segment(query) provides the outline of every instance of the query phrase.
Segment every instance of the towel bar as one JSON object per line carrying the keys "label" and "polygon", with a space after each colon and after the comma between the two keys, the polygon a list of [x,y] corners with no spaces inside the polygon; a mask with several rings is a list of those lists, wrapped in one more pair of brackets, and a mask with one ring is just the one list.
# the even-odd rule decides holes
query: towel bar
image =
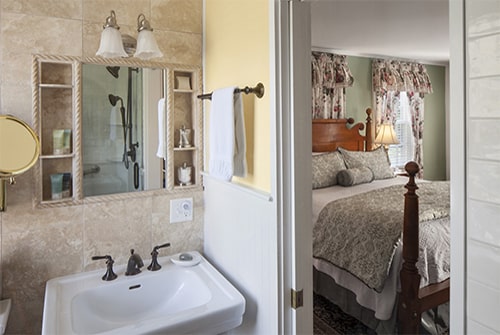
{"label": "towel bar", "polygon": [[[265,88],[264,90],[264,85],[262,83],[258,83],[255,87],[249,87],[247,86],[243,88],[236,88],[234,92],[238,93],[242,92],[246,94],[254,93],[258,98],[262,98],[264,96]],[[211,99],[212,97],[212,93],[208,93],[206,94],[202,94],[197,96],[197,98],[202,99]]]}

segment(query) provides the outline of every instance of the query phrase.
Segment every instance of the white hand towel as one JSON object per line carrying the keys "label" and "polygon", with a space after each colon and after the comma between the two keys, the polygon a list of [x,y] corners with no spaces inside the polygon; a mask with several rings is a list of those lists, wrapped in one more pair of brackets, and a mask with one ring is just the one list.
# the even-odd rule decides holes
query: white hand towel
{"label": "white hand towel", "polygon": [[158,147],[156,155],[160,158],[165,158],[165,148],[164,144],[165,140],[165,100],[166,99],[162,98],[158,101]]}
{"label": "white hand towel", "polygon": [[116,106],[111,107],[110,118],[110,123],[109,121],[110,130],[109,139],[112,141],[116,141],[117,127],[121,127],[121,120],[118,112]]}
{"label": "white hand towel", "polygon": [[221,180],[230,181],[233,175],[237,172],[239,176],[246,176],[245,146],[245,137],[243,117],[243,108],[240,94],[234,94],[235,87],[228,87],[221,89],[215,90],[212,95],[212,105],[209,124],[210,128],[209,133],[209,171],[211,175]]}
{"label": "white hand towel", "polygon": [[244,119],[244,115],[241,92],[234,94],[234,106],[235,128],[235,137],[234,160],[234,170],[233,175],[239,177],[246,177],[247,173],[246,150],[246,139]]}

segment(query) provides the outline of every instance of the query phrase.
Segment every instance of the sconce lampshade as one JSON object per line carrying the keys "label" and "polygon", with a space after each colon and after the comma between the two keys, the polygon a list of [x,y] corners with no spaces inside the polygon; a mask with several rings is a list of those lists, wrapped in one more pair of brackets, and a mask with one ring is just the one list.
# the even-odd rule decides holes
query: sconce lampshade
{"label": "sconce lampshade", "polygon": [[138,15],[138,30],[137,47],[134,56],[139,58],[145,60],[153,58],[162,57],[163,55],[158,46],[153,34],[153,30],[143,14]]}
{"label": "sconce lampshade", "polygon": [[124,49],[122,40],[121,35],[119,31],[119,27],[116,22],[115,12],[111,10],[111,15],[107,17],[105,25],[103,27],[104,29],[101,35],[100,45],[96,55],[108,58],[128,57],[128,56]]}
{"label": "sconce lampshade", "polygon": [[377,135],[375,139],[375,143],[383,145],[387,148],[389,144],[398,144],[399,142],[395,133],[394,128],[391,123],[385,123],[380,125]]}

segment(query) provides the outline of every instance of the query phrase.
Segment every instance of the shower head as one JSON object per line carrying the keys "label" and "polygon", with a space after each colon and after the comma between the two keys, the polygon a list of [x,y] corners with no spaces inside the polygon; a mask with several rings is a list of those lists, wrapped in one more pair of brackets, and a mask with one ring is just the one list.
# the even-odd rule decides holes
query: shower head
{"label": "shower head", "polygon": [[107,71],[114,77],[117,78],[119,77],[119,73],[120,67],[118,66],[106,66]]}
{"label": "shower head", "polygon": [[108,96],[110,102],[112,106],[116,106],[117,102],[120,101],[120,102],[123,107],[123,99],[121,97],[110,94]]}

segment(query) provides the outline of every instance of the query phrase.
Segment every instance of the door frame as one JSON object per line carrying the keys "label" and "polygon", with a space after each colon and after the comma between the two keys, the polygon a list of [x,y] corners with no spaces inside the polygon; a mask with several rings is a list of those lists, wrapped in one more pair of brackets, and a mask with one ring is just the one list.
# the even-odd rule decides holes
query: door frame
{"label": "door frame", "polygon": [[466,287],[465,283],[466,269],[466,157],[466,130],[465,121],[466,115],[465,108],[466,104],[465,83],[465,54],[464,33],[465,19],[464,0],[449,1],[450,37],[450,63],[449,70],[450,96],[449,101],[450,139],[450,164],[451,227],[450,300],[450,334],[466,334]]}
{"label": "door frame", "polygon": [[[310,92],[309,54],[311,50],[310,23],[311,18],[309,3],[298,0],[275,0],[276,72],[276,106],[277,170],[276,174],[278,187],[277,194],[281,195],[278,215],[281,243],[279,290],[280,294],[279,313],[282,318],[279,323],[280,333],[291,334],[312,333],[312,228],[308,225],[299,225],[302,221],[308,223],[310,219],[311,183],[304,176],[310,176],[310,166],[300,159],[310,159],[310,140],[311,136],[310,121],[305,120],[311,116],[299,111],[310,110],[310,96],[303,92]],[[466,178],[465,72],[464,24],[465,0],[455,0],[449,2],[450,16],[450,72],[449,81],[450,139],[450,166],[452,223],[451,228],[451,282],[450,305],[450,327],[452,333],[464,334],[466,329],[466,214],[465,210]],[[304,289],[304,307],[295,310],[291,308],[290,289]],[[307,65],[303,62],[307,56]]]}
{"label": "door frame", "polygon": [[[312,133],[310,60],[311,42],[310,3],[298,0],[275,0],[275,51],[276,105],[276,175],[277,185],[279,241],[281,254],[279,258],[279,314],[282,318],[279,323],[279,334],[309,334],[313,333],[312,252],[312,225],[310,224],[312,212],[312,179],[311,165],[304,162],[311,162]],[[295,308],[292,307],[292,290],[303,294],[303,305]]]}

